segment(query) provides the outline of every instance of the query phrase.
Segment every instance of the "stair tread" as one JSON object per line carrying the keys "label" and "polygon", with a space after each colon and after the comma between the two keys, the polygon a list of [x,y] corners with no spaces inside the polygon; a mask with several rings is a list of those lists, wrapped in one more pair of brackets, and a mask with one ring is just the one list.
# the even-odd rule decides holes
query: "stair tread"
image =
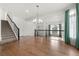
{"label": "stair tread", "polygon": [[0,44],[11,43],[9,42],[17,41],[17,39],[13,38],[14,39],[9,39],[0,41]]}
{"label": "stair tread", "polygon": [[12,37],[10,38],[2,38],[2,40],[12,39],[16,37]]}
{"label": "stair tread", "polygon": [[13,34],[8,34],[6,35],[0,35],[3,36],[13,36]]}
{"label": "stair tread", "polygon": [[9,37],[16,37],[14,36],[2,36],[2,38]]}

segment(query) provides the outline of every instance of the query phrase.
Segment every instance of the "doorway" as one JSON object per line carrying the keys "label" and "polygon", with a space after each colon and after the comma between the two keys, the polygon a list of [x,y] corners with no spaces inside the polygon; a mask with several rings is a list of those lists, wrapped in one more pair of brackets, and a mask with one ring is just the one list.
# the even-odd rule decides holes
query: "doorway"
{"label": "doorway", "polygon": [[61,39],[62,40],[64,39],[62,38],[64,33],[64,30],[62,28],[62,24],[57,24],[55,25],[49,25],[49,35],[51,38],[55,38],[57,40]]}

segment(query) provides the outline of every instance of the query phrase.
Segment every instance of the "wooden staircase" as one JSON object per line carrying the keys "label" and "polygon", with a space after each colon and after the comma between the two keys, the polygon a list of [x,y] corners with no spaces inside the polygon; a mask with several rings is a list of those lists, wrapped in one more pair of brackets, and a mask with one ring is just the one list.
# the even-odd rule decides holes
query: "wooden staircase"
{"label": "wooden staircase", "polygon": [[0,41],[0,44],[8,43],[9,42],[16,41],[17,40],[13,31],[12,30],[10,25],[8,21],[2,20],[1,23],[1,33],[2,41]]}

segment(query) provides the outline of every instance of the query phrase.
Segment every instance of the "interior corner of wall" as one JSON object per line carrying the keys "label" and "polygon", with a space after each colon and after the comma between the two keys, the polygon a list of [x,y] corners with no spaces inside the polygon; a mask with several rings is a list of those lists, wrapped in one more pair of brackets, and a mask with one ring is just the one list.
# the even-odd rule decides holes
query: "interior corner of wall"
{"label": "interior corner of wall", "polygon": [[1,37],[1,19],[0,22],[0,42],[2,38]]}
{"label": "interior corner of wall", "polygon": [[2,39],[0,35],[0,37],[0,42]]}

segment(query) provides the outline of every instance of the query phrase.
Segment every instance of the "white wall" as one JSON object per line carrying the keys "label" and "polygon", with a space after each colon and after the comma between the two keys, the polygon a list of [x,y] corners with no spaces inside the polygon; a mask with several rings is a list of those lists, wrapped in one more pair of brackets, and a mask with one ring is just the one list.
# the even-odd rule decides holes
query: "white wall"
{"label": "white wall", "polygon": [[0,42],[1,40],[1,19],[0,21]]}
{"label": "white wall", "polygon": [[0,8],[0,20],[5,20],[6,16],[6,11],[4,9]]}
{"label": "white wall", "polygon": [[13,17],[13,20],[20,29],[20,36],[28,36],[26,35],[30,36],[28,35],[33,35],[33,23],[28,21],[26,21],[23,19],[21,19],[17,17]]}
{"label": "white wall", "polygon": [[47,26],[49,24],[53,24],[51,25],[56,24],[63,23],[64,21],[64,12],[63,11],[59,11],[59,12],[52,13],[47,15],[41,18],[46,22]]}
{"label": "white wall", "polygon": [[[28,21],[17,17],[13,17],[13,20],[20,29],[20,36],[33,36],[34,34],[35,23],[34,25],[32,21],[32,19],[30,22],[28,18]],[[45,27],[43,28],[48,28],[46,27],[50,24],[57,24],[61,23],[61,25],[64,21],[64,12],[62,11],[63,12],[58,12],[50,14],[40,17],[43,21],[44,20],[43,26]]]}

